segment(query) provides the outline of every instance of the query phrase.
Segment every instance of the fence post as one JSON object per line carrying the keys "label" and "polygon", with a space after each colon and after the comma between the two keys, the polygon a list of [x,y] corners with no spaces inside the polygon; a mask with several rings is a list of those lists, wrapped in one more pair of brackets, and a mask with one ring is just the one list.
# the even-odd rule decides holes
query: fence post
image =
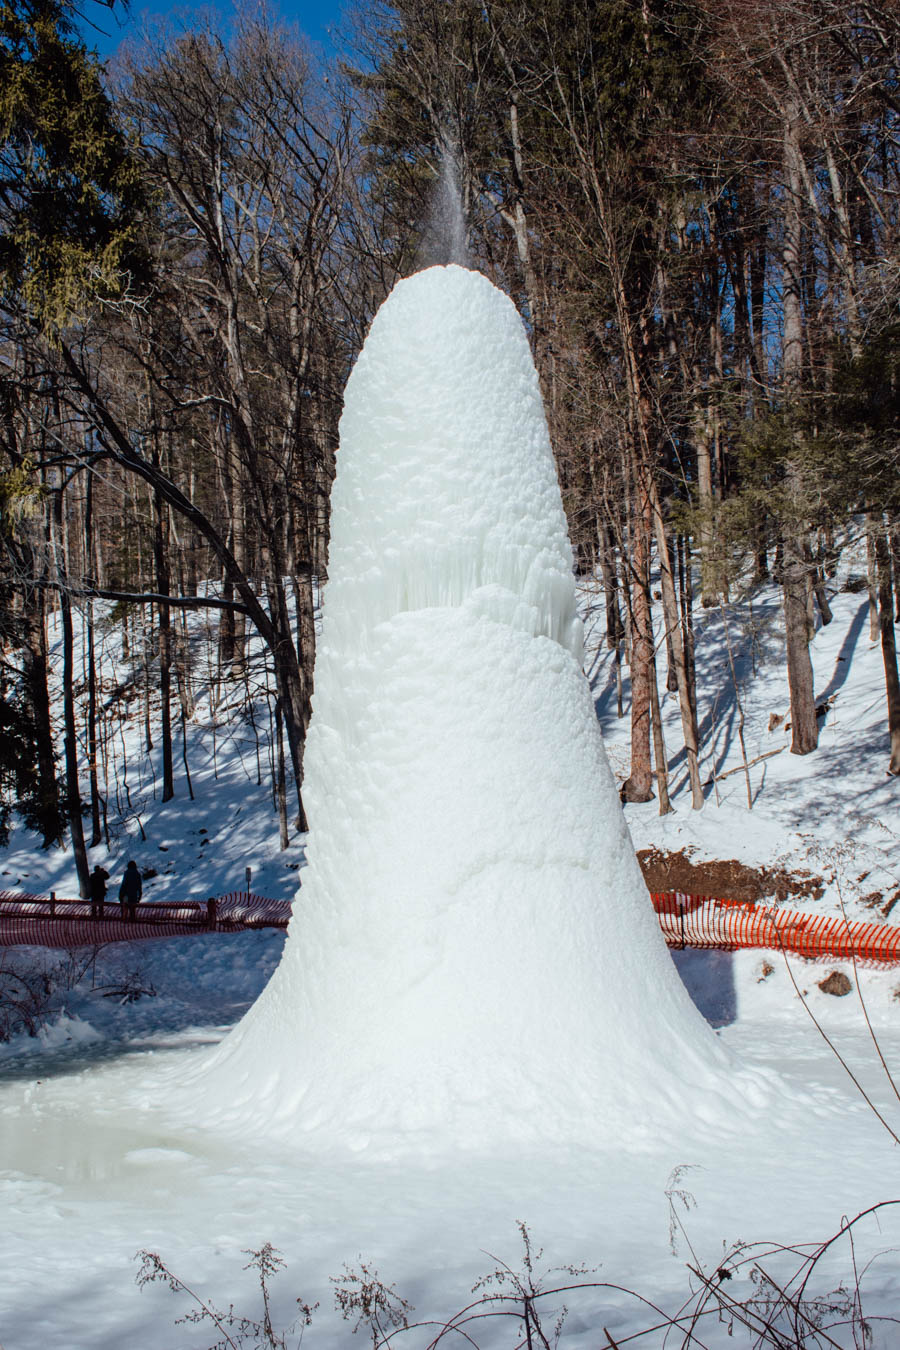
{"label": "fence post", "polygon": [[55,918],[56,910],[56,898],[55,891],[50,891],[50,916]]}
{"label": "fence post", "polygon": [[215,898],[210,897],[207,902],[207,918],[208,926],[215,931],[217,920],[217,902]]}

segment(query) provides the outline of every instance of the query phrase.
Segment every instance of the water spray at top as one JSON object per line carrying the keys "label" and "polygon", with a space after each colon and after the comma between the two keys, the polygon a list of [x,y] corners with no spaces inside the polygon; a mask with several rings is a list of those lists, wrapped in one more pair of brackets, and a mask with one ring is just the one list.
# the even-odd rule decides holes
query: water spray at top
{"label": "water spray at top", "polygon": [[429,213],[420,258],[421,266],[456,264],[467,268],[471,266],[467,237],[468,232],[460,180],[458,151],[449,141],[445,141],[442,147],[437,177],[433,186]]}

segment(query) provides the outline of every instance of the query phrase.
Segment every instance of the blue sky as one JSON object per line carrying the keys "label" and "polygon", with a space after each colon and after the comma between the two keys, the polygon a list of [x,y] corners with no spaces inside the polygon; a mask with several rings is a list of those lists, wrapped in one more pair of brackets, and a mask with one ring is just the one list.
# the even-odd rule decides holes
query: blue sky
{"label": "blue sky", "polygon": [[[194,17],[212,16],[214,28],[219,18],[224,29],[233,17],[238,6],[226,0],[205,4],[189,4],[179,3],[168,5],[150,0],[132,0],[127,11],[120,3],[112,10],[95,0],[83,0],[79,7],[83,20],[79,25],[88,47],[94,48],[103,59],[113,56],[124,40],[158,29],[161,24],[189,24]],[[342,5],[340,0],[267,0],[266,8],[274,17],[296,25],[315,43],[330,48],[329,30],[340,22]],[[240,5],[245,12],[251,9],[251,5]]]}

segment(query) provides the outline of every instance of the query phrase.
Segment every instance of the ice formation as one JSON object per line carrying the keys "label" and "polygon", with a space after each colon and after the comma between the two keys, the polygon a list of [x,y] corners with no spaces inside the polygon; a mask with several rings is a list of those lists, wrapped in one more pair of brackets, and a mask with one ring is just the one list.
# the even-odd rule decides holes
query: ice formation
{"label": "ice formation", "polygon": [[306,760],[309,855],[281,965],[263,996],[216,1054],[202,1091],[209,1119],[244,1121],[289,1137],[378,1149],[416,1142],[487,1146],[510,1140],[607,1142],[655,1133],[674,1116],[721,1112],[724,1054],[684,992],[661,939],[626,827],[585,678],[567,531],[535,372],[522,323],[511,301],[479,274],[451,265],[432,268],[399,283],[380,310],[347,385],[333,503],[331,554]]}

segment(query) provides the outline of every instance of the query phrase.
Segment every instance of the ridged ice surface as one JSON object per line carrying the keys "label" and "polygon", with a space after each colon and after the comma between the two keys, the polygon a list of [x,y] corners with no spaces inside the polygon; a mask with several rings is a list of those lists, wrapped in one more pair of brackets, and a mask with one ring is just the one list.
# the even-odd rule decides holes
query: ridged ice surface
{"label": "ridged ice surface", "polygon": [[263,996],[217,1053],[202,1090],[208,1118],[381,1153],[421,1146],[489,1146],[505,1140],[639,1141],[693,1115],[713,1121],[729,1111],[720,1047],[687,999],[666,951],[634,856],[583,673],[569,545],[538,387],[523,326],[512,304],[482,276],[451,266],[431,269],[400,283],[379,312],[347,387],[333,505],[331,557],[306,762],[309,857],[281,965]]}
{"label": "ridged ice surface", "polygon": [[580,658],[581,630],[575,612],[570,551],[537,380],[521,321],[513,305],[481,275],[453,266],[433,268],[399,284],[378,314],[347,386],[340,435],[339,469],[332,496],[333,521],[326,611],[329,645],[353,650],[375,626],[399,613],[437,607],[456,607],[480,589],[479,606],[498,620],[555,638]]}

